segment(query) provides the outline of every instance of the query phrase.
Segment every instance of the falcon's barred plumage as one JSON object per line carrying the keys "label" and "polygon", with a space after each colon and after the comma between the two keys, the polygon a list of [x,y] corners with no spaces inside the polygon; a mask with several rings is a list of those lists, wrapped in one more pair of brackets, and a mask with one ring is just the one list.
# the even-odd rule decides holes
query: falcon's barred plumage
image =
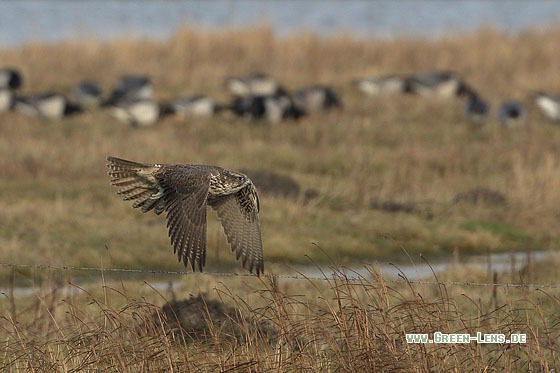
{"label": "falcon's barred plumage", "polygon": [[134,208],[140,208],[144,212],[152,210],[158,215],[166,211],[170,239],[176,254],[186,267],[189,261],[194,271],[197,263],[200,272],[205,264],[206,248],[206,205],[210,206],[216,211],[224,230],[231,249],[242,263],[243,267],[260,275],[264,270],[261,236],[259,222],[259,201],[256,189],[251,180],[244,174],[216,166],[183,164],[174,165],[166,164],[144,164],[108,156],[107,160],[108,174],[111,178],[111,184],[118,188],[117,194],[122,195],[124,200],[132,200]]}

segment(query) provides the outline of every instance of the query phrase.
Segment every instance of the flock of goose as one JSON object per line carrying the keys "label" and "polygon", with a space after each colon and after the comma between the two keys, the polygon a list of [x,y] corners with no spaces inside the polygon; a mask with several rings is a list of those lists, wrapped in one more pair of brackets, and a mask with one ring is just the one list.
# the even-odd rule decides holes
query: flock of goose
{"label": "flock of goose", "polygon": [[[117,81],[110,94],[106,98],[99,84],[93,81],[83,81],[74,86],[70,99],[60,93],[48,92],[25,95],[18,94],[23,81],[22,73],[12,67],[0,68],[0,113],[12,110],[31,116],[55,120],[96,107],[106,110],[117,120],[139,127],[154,125],[162,116],[171,115],[181,118],[194,117],[206,117],[226,111],[246,120],[274,124],[286,119],[296,119],[314,112],[342,107],[342,101],[334,87],[326,85],[316,85],[300,88],[291,94],[269,75],[260,73],[225,79],[225,86],[232,95],[231,102],[221,104],[206,95],[186,96],[159,103],[153,100],[153,84],[146,75],[124,75]],[[381,96],[397,94],[410,94],[433,97],[465,97],[464,113],[468,121],[479,127],[490,119],[491,105],[456,74],[448,71],[430,71],[411,75],[388,75],[371,77],[355,80],[352,84],[366,96]],[[501,103],[497,111],[497,119],[504,127],[519,126],[527,124],[527,110],[521,101],[507,100]],[[533,102],[549,120],[560,123],[560,94],[537,92],[531,96]]]}
{"label": "flock of goose", "polygon": [[[466,98],[463,110],[467,120],[473,125],[478,126],[485,124],[489,119],[491,114],[491,106],[489,102],[481,97],[478,92],[456,74],[448,71],[431,71],[412,75],[386,75],[357,80],[353,83],[366,95],[410,94],[432,97],[434,96],[445,97],[457,96]],[[501,102],[496,113],[497,118],[500,124],[507,127],[521,126],[527,124],[527,110],[524,104],[519,100],[509,99]],[[560,94],[537,91],[531,95],[531,100],[540,110],[548,120],[560,123]]]}
{"label": "flock of goose", "polygon": [[22,74],[15,68],[1,68],[0,73],[0,113],[13,110],[30,116],[52,120],[57,120],[96,107],[106,110],[117,120],[138,127],[151,126],[164,116],[174,115],[180,118],[195,117],[207,117],[221,112],[228,111],[248,121],[260,121],[274,124],[286,119],[296,119],[318,110],[341,107],[340,98],[332,87],[319,85],[299,89],[294,94],[290,94],[268,75],[259,73],[244,77],[226,79],[225,85],[234,98],[228,103],[220,104],[210,97],[201,95],[179,97],[165,102],[157,102],[153,100],[153,84],[146,75],[124,75],[117,81],[110,94],[106,98],[99,84],[93,81],[81,81],[73,87],[70,99],[61,93],[47,92],[25,95],[18,94],[23,81]]}

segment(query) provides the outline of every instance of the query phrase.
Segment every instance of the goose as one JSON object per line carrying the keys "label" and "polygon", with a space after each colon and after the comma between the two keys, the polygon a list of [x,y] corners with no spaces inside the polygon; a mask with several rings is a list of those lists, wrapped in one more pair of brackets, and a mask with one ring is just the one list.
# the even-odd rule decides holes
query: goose
{"label": "goose", "polygon": [[211,116],[217,111],[221,110],[221,107],[215,103],[213,99],[209,97],[201,95],[189,96],[181,97],[171,101],[164,105],[163,111],[169,114],[173,114],[181,118],[192,117],[207,117]]}
{"label": "goose", "polygon": [[15,101],[15,92],[9,89],[0,88],[0,113],[8,111],[12,109],[14,105]]}
{"label": "goose", "polygon": [[66,97],[62,94],[54,92],[47,92],[24,96],[15,98],[14,109],[32,117],[38,117],[50,120],[59,120],[66,116],[81,112],[82,108],[78,105],[68,101]]}
{"label": "goose", "polygon": [[429,71],[410,76],[406,80],[405,92],[426,96],[449,97],[458,96],[466,93],[466,86],[455,73],[447,71]]}
{"label": "goose", "polygon": [[293,95],[294,104],[302,110],[306,112],[312,112],[324,109],[338,108],[342,106],[342,102],[333,87],[322,85],[315,85],[308,87],[301,88]]}
{"label": "goose", "polygon": [[556,122],[560,122],[560,94],[555,94],[540,92],[536,92],[533,96],[533,100],[536,105],[541,111],[548,119]]}
{"label": "goose", "polygon": [[505,127],[513,127],[522,126],[527,124],[527,114],[526,110],[524,106],[521,102],[514,100],[508,100],[502,102],[499,108],[498,113],[498,119],[501,125]]}
{"label": "goose", "polygon": [[279,89],[276,93],[269,95],[252,95],[236,97],[229,108],[234,114],[243,118],[247,121],[252,121],[265,120],[270,124],[276,124],[285,119],[297,119],[306,114],[304,111],[293,103],[292,99],[283,89]]}
{"label": "goose", "polygon": [[74,100],[79,104],[85,107],[89,107],[96,106],[100,105],[102,98],[102,94],[103,92],[100,86],[96,82],[90,81],[82,81],[74,86],[72,93]]}
{"label": "goose", "polygon": [[405,91],[406,85],[406,80],[403,76],[390,75],[371,77],[356,80],[352,83],[364,94],[373,96],[378,95],[386,95],[406,92]]}
{"label": "goose", "polygon": [[125,102],[126,101],[130,102],[135,101],[148,100],[152,97],[153,91],[153,85],[148,77],[141,75],[124,75],[119,79],[114,88],[111,95],[105,103],[106,106],[117,104],[121,101]]}
{"label": "goose", "polygon": [[230,92],[237,96],[260,95],[258,96],[273,95],[279,89],[279,85],[273,78],[266,74],[259,72],[244,76],[228,78],[225,81],[225,85]]}
{"label": "goose", "polygon": [[137,100],[122,100],[115,104],[109,106],[109,112],[113,117],[119,121],[130,125],[134,127],[146,127],[151,126],[156,123],[160,116],[160,108],[158,103],[148,99],[141,99]]}
{"label": "goose", "polygon": [[470,94],[464,107],[464,111],[465,115],[471,124],[477,125],[481,125],[487,122],[490,112],[490,104],[479,96],[479,95],[474,92]]}
{"label": "goose", "polygon": [[22,75],[18,70],[14,68],[5,67],[0,69],[0,89],[7,89],[16,90],[20,88],[23,82]]}

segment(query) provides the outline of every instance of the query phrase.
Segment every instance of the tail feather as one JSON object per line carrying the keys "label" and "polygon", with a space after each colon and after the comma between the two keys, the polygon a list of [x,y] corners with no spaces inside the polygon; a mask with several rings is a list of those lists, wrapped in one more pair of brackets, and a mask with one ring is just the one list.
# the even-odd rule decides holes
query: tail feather
{"label": "tail feather", "polygon": [[130,200],[132,201],[137,200],[135,204],[138,204],[143,201],[151,197],[153,193],[152,194],[152,190],[143,188],[141,187],[137,187],[134,189],[124,193],[119,193],[123,195],[123,200],[127,201]]}
{"label": "tail feather", "polygon": [[134,170],[139,168],[141,169],[150,168],[154,166],[153,164],[146,164],[115,157],[111,156],[108,156],[107,159],[109,167],[113,170]]}
{"label": "tail feather", "polygon": [[117,187],[117,194],[122,195],[124,200],[134,201],[133,208],[140,208],[144,213],[153,209],[157,215],[164,211],[163,189],[159,184],[155,174],[161,167],[161,165],[153,164],[145,164],[113,157],[107,157],[107,166],[109,169],[108,174],[111,178],[111,185]]}
{"label": "tail feather", "polygon": [[117,173],[111,173],[111,175],[114,179],[113,183],[111,184],[115,186],[122,190],[134,189],[139,183],[136,175],[132,176],[124,176]]}

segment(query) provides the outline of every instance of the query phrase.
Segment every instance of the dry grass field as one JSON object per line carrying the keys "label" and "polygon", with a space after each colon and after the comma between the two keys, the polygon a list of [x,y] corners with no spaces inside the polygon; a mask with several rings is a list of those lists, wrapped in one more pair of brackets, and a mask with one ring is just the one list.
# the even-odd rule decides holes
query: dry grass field
{"label": "dry grass field", "polygon": [[[473,34],[430,40],[407,38],[384,40],[361,38],[342,34],[326,38],[306,33],[279,39],[267,26],[221,31],[182,28],[166,42],[127,39],[104,43],[88,40],[0,49],[1,65],[21,68],[25,78],[23,93],[54,90],[69,94],[75,82],[94,78],[108,91],[123,73],[146,73],[155,84],[155,98],[161,101],[186,94],[207,94],[224,103],[231,99],[222,86],[225,77],[265,70],[290,90],[316,83],[333,84],[345,104],[342,110],[312,115],[273,126],[254,124],[226,116],[180,121],[166,117],[151,128],[135,129],[116,122],[100,109],[56,122],[42,121],[13,112],[0,114],[0,247],[2,263],[58,266],[182,270],[168,241],[164,218],[132,210],[109,185],[104,158],[113,155],[143,162],[216,164],[231,169],[269,169],[296,179],[303,192],[296,200],[261,195],[261,221],[265,259],[264,278],[192,275],[173,279],[174,291],[147,285],[169,279],[155,276],[143,282],[68,271],[1,268],[0,277],[7,290],[2,301],[0,365],[4,371],[349,371],[548,371],[559,366],[559,289],[462,286],[388,282],[371,267],[367,276],[358,280],[345,278],[340,268],[424,254],[428,259],[455,254],[460,259],[455,269],[430,280],[489,282],[487,274],[461,268],[460,258],[471,253],[556,249],[559,241],[560,171],[560,128],[546,121],[528,99],[532,90],[560,91],[558,29],[527,31],[510,37],[489,29]],[[436,100],[413,96],[365,97],[349,83],[355,78],[388,73],[410,73],[451,68],[496,106],[501,100],[515,98],[528,104],[530,122],[526,128],[502,129],[494,118],[480,130],[470,128],[462,115],[462,99]],[[527,333],[527,344],[406,344],[404,333]],[[214,213],[209,213],[207,272],[242,272],[230,252]],[[523,272],[499,274],[498,282],[558,285],[558,260],[553,256],[545,263],[534,263]],[[287,265],[333,265],[341,274],[333,279],[292,280],[265,275],[282,272]],[[506,203],[454,201],[456,196],[479,188],[489,189],[505,196]],[[177,306],[191,295],[187,314],[200,316],[195,329],[182,325]],[[413,206],[412,210],[392,211],[371,207],[385,203]],[[18,286],[34,284],[40,287],[29,296],[17,291]],[[314,199],[305,200],[306,189],[318,192]]]}
{"label": "dry grass field", "polygon": [[[249,372],[280,371],[347,372],[356,370],[410,372],[470,371],[551,372],[560,365],[558,311],[560,305],[558,287],[481,287],[438,282],[459,280],[484,281],[484,275],[458,265],[453,271],[441,274],[425,283],[386,280],[371,266],[363,277],[351,278],[342,268],[334,268],[336,275],[326,278],[293,280],[288,278],[190,275],[161,288],[162,278],[149,278],[145,282],[101,279],[80,285],[56,271],[48,272],[42,284],[29,297],[18,293],[18,287],[4,295],[0,325],[3,337],[0,362],[3,371],[62,372],[86,371],[153,372]],[[487,341],[489,333],[510,338],[511,334],[526,335],[526,343],[452,343],[408,344],[405,337],[406,333],[426,333],[431,339],[435,332],[464,334],[473,337],[480,333]],[[559,260],[556,255],[546,262],[525,268],[524,274],[502,274],[499,279],[504,283],[519,282],[519,277],[528,276],[540,284],[559,277]]]}

